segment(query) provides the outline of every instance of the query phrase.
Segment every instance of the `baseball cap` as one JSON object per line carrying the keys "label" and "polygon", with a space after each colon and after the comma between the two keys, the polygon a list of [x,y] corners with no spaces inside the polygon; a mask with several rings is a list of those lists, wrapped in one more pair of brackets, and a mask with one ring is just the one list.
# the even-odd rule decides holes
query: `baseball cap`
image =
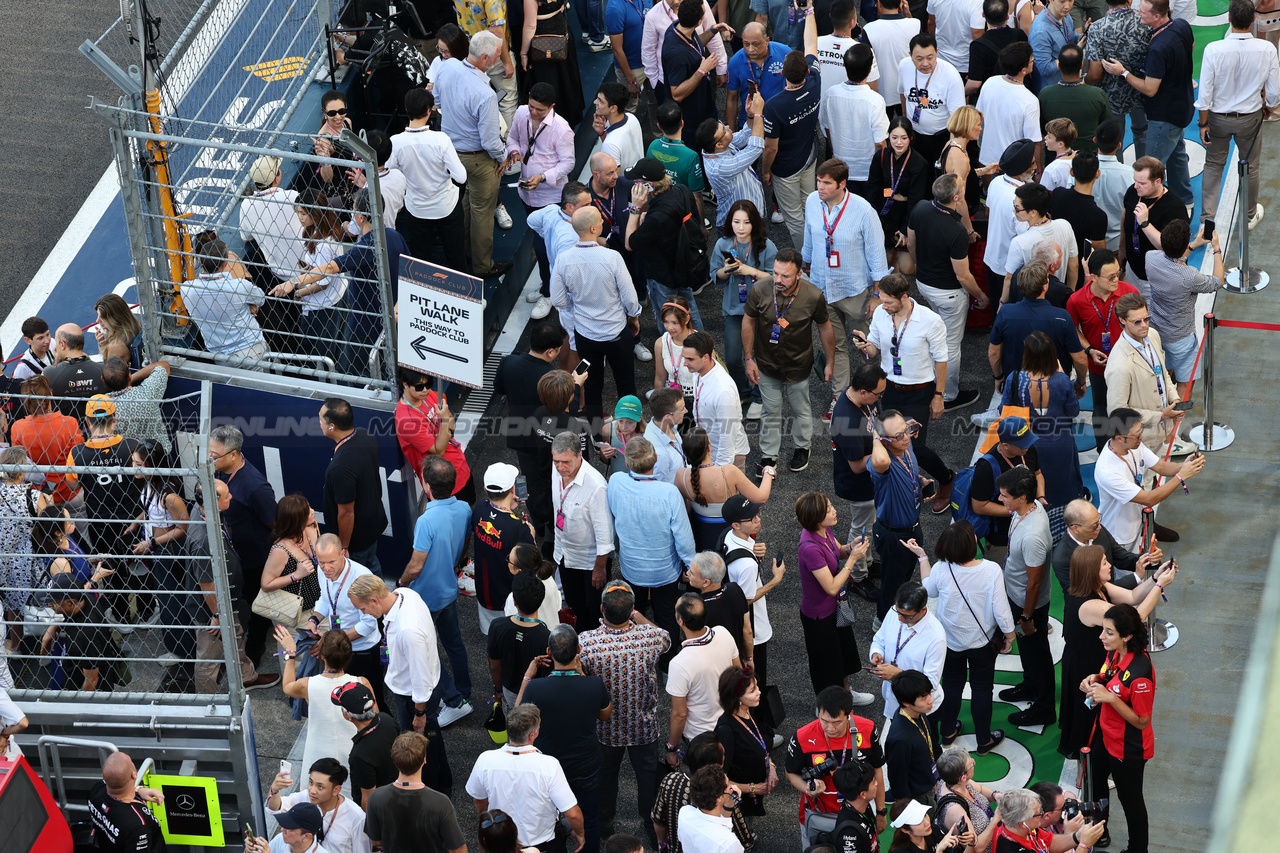
{"label": "baseball cap", "polygon": [[366,713],[374,708],[373,696],[369,689],[358,682],[349,682],[334,689],[330,694],[331,702],[353,715]]}
{"label": "baseball cap", "polygon": [[615,406],[614,413],[614,418],[624,418],[635,421],[638,423],[643,420],[643,411],[641,402],[638,397],[631,395],[626,395],[620,399]]}
{"label": "baseball cap", "polygon": [[280,170],[281,158],[269,155],[262,155],[256,159],[250,170],[250,178],[258,186],[265,187],[272,184]]}
{"label": "baseball cap", "polygon": [[1028,139],[1023,138],[1015,141],[1006,148],[999,161],[1000,168],[1005,175],[1014,177],[1022,175],[1030,169],[1034,161],[1035,143]]}
{"label": "baseball cap", "polygon": [[744,495],[738,494],[727,499],[722,506],[722,518],[729,523],[738,523],[751,520],[757,516],[761,508],[762,504],[750,502]]}
{"label": "baseball cap", "polygon": [[644,157],[637,161],[635,165],[623,173],[628,180],[640,180],[654,182],[660,181],[666,174],[665,168],[658,159],[650,157]]}
{"label": "baseball cap", "polygon": [[296,804],[287,810],[274,815],[279,826],[284,829],[299,829],[313,834],[319,837],[323,836],[322,814],[317,806],[308,802]]}
{"label": "baseball cap", "polygon": [[928,808],[917,800],[912,799],[896,819],[893,820],[891,826],[894,828],[900,828],[904,826],[913,826],[922,822],[928,814]]}
{"label": "baseball cap", "polygon": [[116,415],[116,408],[113,401],[106,395],[98,394],[90,397],[86,405],[86,417],[91,418],[104,417],[112,417]]}
{"label": "baseball cap", "polygon": [[501,494],[512,489],[520,472],[516,466],[506,463],[499,462],[491,465],[486,469],[483,480],[486,491]]}
{"label": "baseball cap", "polygon": [[997,428],[997,434],[1000,441],[1012,444],[1024,450],[1035,444],[1038,439],[1031,431],[1028,422],[1021,417],[1012,416],[1001,419]]}

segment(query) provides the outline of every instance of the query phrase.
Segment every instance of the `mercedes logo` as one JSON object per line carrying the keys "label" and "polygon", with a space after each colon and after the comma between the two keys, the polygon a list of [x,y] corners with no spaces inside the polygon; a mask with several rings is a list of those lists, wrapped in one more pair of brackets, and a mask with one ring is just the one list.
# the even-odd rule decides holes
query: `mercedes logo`
{"label": "mercedes logo", "polygon": [[178,808],[184,811],[190,811],[196,807],[196,803],[194,798],[187,794],[181,794],[176,799],[176,804]]}

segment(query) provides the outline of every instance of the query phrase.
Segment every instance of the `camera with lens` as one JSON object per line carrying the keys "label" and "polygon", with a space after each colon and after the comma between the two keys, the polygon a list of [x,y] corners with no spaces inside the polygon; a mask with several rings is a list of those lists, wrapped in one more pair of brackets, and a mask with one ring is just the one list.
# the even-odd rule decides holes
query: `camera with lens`
{"label": "camera with lens", "polygon": [[811,783],[826,776],[831,775],[840,765],[835,761],[829,758],[824,758],[822,762],[818,764],[803,768],[799,774],[802,780],[807,783]]}
{"label": "camera with lens", "polygon": [[1084,816],[1087,820],[1094,821],[1105,816],[1109,803],[1108,798],[1103,798],[1098,801],[1090,801],[1082,802],[1072,798],[1065,798],[1062,812],[1063,820],[1068,821],[1075,818],[1078,814]]}

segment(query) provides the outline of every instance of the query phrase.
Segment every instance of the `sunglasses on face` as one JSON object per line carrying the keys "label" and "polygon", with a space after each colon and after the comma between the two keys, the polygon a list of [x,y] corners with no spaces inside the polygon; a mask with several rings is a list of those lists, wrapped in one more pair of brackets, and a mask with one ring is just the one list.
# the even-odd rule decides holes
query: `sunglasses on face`
{"label": "sunglasses on face", "polygon": [[337,108],[339,109],[325,110],[324,112],[326,116],[330,117],[343,116],[347,115],[347,108]]}
{"label": "sunglasses on face", "polygon": [[425,381],[413,384],[410,387],[419,392],[426,390],[430,387],[430,381]]}

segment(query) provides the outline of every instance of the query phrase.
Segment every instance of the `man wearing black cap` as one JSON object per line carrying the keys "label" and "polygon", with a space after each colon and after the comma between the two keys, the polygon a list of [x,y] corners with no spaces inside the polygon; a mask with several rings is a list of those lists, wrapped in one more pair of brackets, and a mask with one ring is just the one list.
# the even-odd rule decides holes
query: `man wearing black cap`
{"label": "man wearing black cap", "polygon": [[[751,502],[740,493],[729,498],[722,507],[722,516],[730,525],[721,547],[721,553],[727,566],[728,578],[741,589],[751,607],[751,617],[754,643],[752,661],[758,685],[767,686],[767,658],[768,643],[773,633],[767,610],[766,595],[781,583],[786,571],[785,563],[775,557],[772,564],[772,578],[766,583],[762,576],[761,563],[767,553],[767,544],[755,540],[762,528],[761,504]],[[775,747],[781,743],[779,736],[775,736]]]}
{"label": "man wearing black cap", "polygon": [[347,761],[350,772],[350,794],[357,805],[363,806],[374,790],[395,781],[398,772],[391,759],[390,748],[401,731],[392,715],[376,710],[371,692],[359,682],[350,682],[335,689],[330,696],[331,702],[342,709],[343,717],[357,728]]}
{"label": "man wearing black cap", "polygon": [[1002,291],[1009,249],[1014,237],[1026,231],[1028,226],[1017,220],[1014,211],[1016,189],[1031,177],[1035,162],[1036,144],[1028,139],[1019,139],[1008,146],[999,160],[1001,174],[993,179],[987,189],[989,216],[988,236],[984,259],[987,271],[988,294],[996,307]]}
{"label": "man wearing black cap", "polygon": [[86,691],[111,691],[117,686],[113,681],[113,664],[121,656],[107,628],[91,626],[105,624],[107,620],[102,607],[90,592],[96,585],[96,579],[82,585],[73,572],[54,574],[49,589],[50,607],[63,618],[63,622],[50,625],[44,633],[41,645],[43,654],[51,654],[55,638],[61,637],[64,647],[63,670],[68,676],[67,688]]}
{"label": "man wearing black cap", "polygon": [[700,331],[703,326],[691,286],[687,280],[689,270],[680,268],[679,239],[684,220],[690,216],[698,216],[697,207],[692,192],[686,187],[674,183],[659,160],[646,156],[623,174],[635,183],[632,188],[631,206],[639,210],[628,218],[624,238],[627,250],[644,253],[646,279],[657,326],[662,327],[660,313],[663,305],[677,295],[684,296],[690,307],[692,324]]}
{"label": "man wearing black cap", "polygon": [[275,815],[281,830],[280,834],[269,842],[265,838],[257,837],[246,841],[244,846],[246,853],[327,853],[320,843],[324,836],[323,819],[319,808],[308,801],[293,806],[288,810]]}

